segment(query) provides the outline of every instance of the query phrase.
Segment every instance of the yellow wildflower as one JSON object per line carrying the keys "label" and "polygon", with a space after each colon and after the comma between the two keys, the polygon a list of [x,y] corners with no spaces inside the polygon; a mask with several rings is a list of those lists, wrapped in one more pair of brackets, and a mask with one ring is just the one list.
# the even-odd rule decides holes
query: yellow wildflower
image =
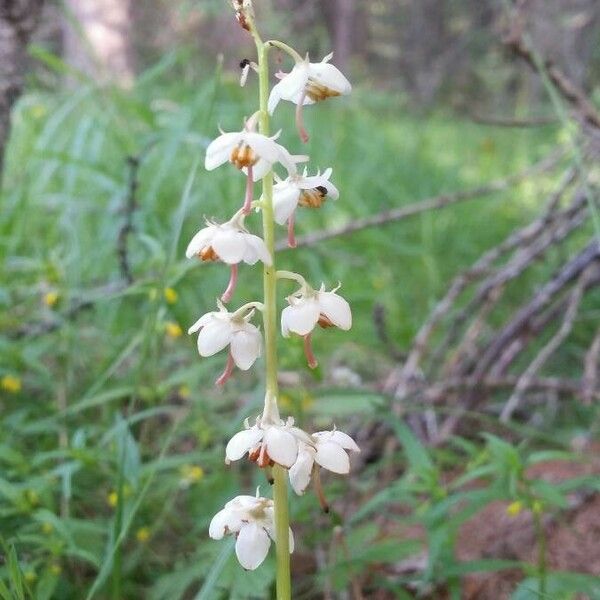
{"label": "yellow wildflower", "polygon": [[538,500],[535,500],[532,505],[532,512],[537,515],[540,515],[543,511],[543,507],[542,503]]}
{"label": "yellow wildflower", "polygon": [[164,291],[164,295],[165,299],[168,304],[174,304],[177,302],[178,298],[178,293],[173,288],[169,287],[167,287]]}
{"label": "yellow wildflower", "polygon": [[0,385],[3,390],[10,393],[18,393],[22,387],[21,380],[17,377],[10,375],[6,375],[0,380]]}
{"label": "yellow wildflower", "polygon": [[511,517],[515,517],[517,516],[522,512],[523,508],[523,503],[520,501],[515,501],[513,502],[507,506],[506,510],[506,514]]}
{"label": "yellow wildflower", "polygon": [[54,563],[50,566],[50,570],[53,575],[57,576],[61,574],[62,570],[61,566],[59,564],[55,563]]}
{"label": "yellow wildflower", "polygon": [[36,581],[37,577],[36,572],[32,570],[28,570],[24,572],[24,578],[27,583],[32,583]]}
{"label": "yellow wildflower", "polygon": [[198,465],[194,465],[188,464],[180,466],[180,472],[181,476],[180,485],[185,488],[190,486],[192,484],[197,482],[203,478],[204,474],[204,470]]}
{"label": "yellow wildflower", "polygon": [[167,336],[174,339],[180,337],[183,333],[182,329],[177,323],[173,322],[166,322],[165,329]]}
{"label": "yellow wildflower", "polygon": [[50,291],[45,294],[43,298],[43,303],[47,306],[51,308],[55,306],[57,303],[59,299],[59,293],[55,291]]}
{"label": "yellow wildflower", "polygon": [[191,393],[189,386],[185,385],[183,385],[179,387],[178,391],[178,395],[183,399],[187,399],[190,397]]}
{"label": "yellow wildflower", "polygon": [[119,498],[117,491],[113,491],[108,494],[107,499],[107,503],[109,506],[113,508],[117,506]]}
{"label": "yellow wildflower", "polygon": [[138,542],[143,543],[144,543],[149,540],[150,536],[151,536],[151,532],[149,527],[143,526],[136,531],[136,538]]}

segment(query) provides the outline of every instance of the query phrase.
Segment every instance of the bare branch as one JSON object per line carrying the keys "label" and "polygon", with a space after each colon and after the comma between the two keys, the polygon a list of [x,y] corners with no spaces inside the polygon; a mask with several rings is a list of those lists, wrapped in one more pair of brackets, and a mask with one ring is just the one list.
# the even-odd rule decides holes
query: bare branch
{"label": "bare branch", "polygon": [[570,294],[567,308],[561,326],[555,334],[541,350],[520,377],[512,394],[501,412],[500,419],[504,422],[509,421],[513,413],[520,403],[531,382],[535,376],[568,336],[571,331],[586,287],[587,281],[591,278],[594,271],[598,271],[598,265],[592,264],[581,273],[577,284]]}
{"label": "bare branch", "polygon": [[[297,247],[314,245],[320,242],[359,231],[368,228],[375,227],[402,220],[425,212],[442,208],[464,201],[501,192],[530,177],[544,172],[557,165],[564,153],[562,149],[558,149],[530,167],[520,172],[505,178],[492,181],[487,184],[468,190],[447,194],[443,194],[410,204],[378,213],[372,216],[356,219],[344,225],[326,230],[312,233],[301,236],[296,239]],[[286,241],[283,240],[275,246],[277,250],[284,250],[288,249]]]}

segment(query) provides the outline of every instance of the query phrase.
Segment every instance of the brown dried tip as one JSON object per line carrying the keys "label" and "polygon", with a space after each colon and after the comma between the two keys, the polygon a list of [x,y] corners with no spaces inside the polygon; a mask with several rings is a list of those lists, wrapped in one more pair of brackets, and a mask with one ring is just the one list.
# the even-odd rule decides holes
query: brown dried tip
{"label": "brown dried tip", "polygon": [[236,18],[238,22],[243,29],[247,31],[251,31],[245,15],[243,11],[236,11]]}

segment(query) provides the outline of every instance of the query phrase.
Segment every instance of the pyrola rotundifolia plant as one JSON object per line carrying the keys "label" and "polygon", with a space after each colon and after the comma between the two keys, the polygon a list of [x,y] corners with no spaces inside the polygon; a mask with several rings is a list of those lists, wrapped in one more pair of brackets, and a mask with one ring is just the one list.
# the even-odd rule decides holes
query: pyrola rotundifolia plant
{"label": "pyrola rotundifolia plant", "polygon": [[[307,156],[293,155],[277,142],[278,134],[270,135],[269,118],[282,99],[296,104],[295,124],[302,143],[308,140],[302,117],[304,107],[332,97],[349,94],[351,85],[340,71],[329,62],[331,54],[315,64],[282,42],[274,40],[263,42],[256,28],[251,0],[233,0],[237,20],[254,38],[258,56],[257,63],[246,59],[241,62],[243,86],[250,72],[257,72],[259,80],[259,109],[244,122],[241,131],[222,132],[207,148],[205,164],[208,171],[223,166],[235,176],[246,177],[245,194],[239,209],[225,222],[208,222],[191,240],[185,255],[205,261],[221,261],[230,267],[230,282],[217,303],[218,310],[205,314],[189,329],[189,333],[198,333],[198,352],[204,357],[226,351],[225,368],[216,383],[223,386],[236,368],[248,371],[264,350],[266,369],[264,411],[251,423],[246,420],[243,430],[235,434],[226,446],[226,463],[246,457],[268,472],[268,479],[273,482],[273,498],[241,495],[231,500],[212,518],[208,534],[216,540],[230,534],[236,536],[236,555],[244,569],[255,569],[264,561],[273,540],[276,546],[277,570],[277,598],[283,600],[291,598],[290,558],[294,545],[293,533],[289,526],[287,478],[296,494],[303,494],[312,482],[323,509],[328,510],[320,484],[320,468],[346,475],[350,469],[349,452],[360,452],[352,437],[335,429],[310,434],[296,427],[292,418],[282,419],[278,405],[277,351],[277,280],[287,280],[294,285],[279,319],[283,338],[300,335],[309,367],[317,367],[311,340],[315,327],[349,330],[353,321],[349,304],[338,292],[339,284],[331,290],[323,284],[314,289],[300,274],[276,269],[274,249],[275,224],[287,225],[288,245],[295,247],[294,224],[298,208],[320,208],[327,198],[336,199],[339,192],[331,182],[331,168],[311,174],[309,169],[298,170],[298,164],[310,160]],[[240,262],[252,265],[260,262],[263,268],[264,298],[230,310],[229,303],[233,301]],[[273,47],[288,54],[293,62],[290,72],[277,72],[278,81],[270,90],[268,54]],[[249,232],[245,225],[253,210],[262,214],[262,238]],[[261,195],[255,200],[255,182],[261,180]],[[264,336],[255,323],[259,312],[262,317]]]}

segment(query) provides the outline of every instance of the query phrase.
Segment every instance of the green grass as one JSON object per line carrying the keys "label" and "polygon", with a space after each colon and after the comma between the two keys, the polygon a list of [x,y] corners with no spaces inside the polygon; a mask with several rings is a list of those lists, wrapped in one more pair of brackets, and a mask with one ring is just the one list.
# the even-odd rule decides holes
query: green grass
{"label": "green grass", "polygon": [[[273,562],[253,574],[242,574],[230,557],[231,547],[207,540],[207,525],[213,513],[232,495],[267,486],[261,475],[244,466],[223,467],[223,445],[245,417],[257,413],[261,400],[261,366],[236,377],[221,394],[211,386],[225,358],[199,359],[193,338],[166,336],[166,323],[178,323],[184,332],[199,315],[211,309],[227,281],[226,269],[219,265],[201,266],[184,260],[185,245],[206,216],[224,219],[241,204],[244,180],[227,165],[209,174],[202,167],[204,148],[221,127],[234,131],[253,110],[255,89],[239,90],[230,74],[204,73],[201,80],[175,84],[166,77],[164,67],[146,73],[130,94],[83,85],[67,93],[32,91],[21,99],[15,111],[0,213],[0,325],[0,374],[20,377],[23,389],[13,394],[3,390],[0,438],[0,530],[18,554],[21,573],[4,571],[6,586],[20,586],[34,598],[137,597],[174,600],[200,591],[198,598],[267,598],[273,575]],[[323,366],[313,375],[304,365],[300,342],[280,341],[281,368],[300,372],[303,384],[285,391],[298,417],[326,425],[334,418],[340,428],[356,422],[355,413],[373,419],[386,401],[377,395],[332,388],[328,374],[333,364],[348,365],[374,386],[392,363],[376,334],[372,314],[375,303],[385,306],[391,339],[404,349],[454,274],[538,211],[538,193],[550,183],[543,177],[534,189],[526,186],[300,250],[281,252],[278,266],[303,273],[312,284],[343,282],[342,292],[353,307],[355,323],[350,333],[328,331],[315,335],[315,348]],[[298,235],[446,192],[465,189],[522,169],[548,152],[558,138],[556,129],[509,131],[481,127],[443,115],[416,120],[393,97],[359,89],[353,98],[330,102],[305,114],[312,141],[301,149],[293,131],[284,131],[280,140],[293,151],[310,153],[312,168],[333,166],[341,199],[298,216]],[[127,156],[141,156],[134,231],[129,240],[129,256],[135,281],[127,288],[106,289],[120,279],[116,246],[128,187]],[[367,498],[378,473],[373,464],[354,482],[328,480],[332,499],[352,491]],[[262,286],[260,271],[243,265],[235,303],[259,298]],[[349,563],[338,563],[328,575],[337,583],[386,557],[359,554]],[[330,537],[335,516],[318,532],[301,525],[303,550]],[[293,501],[298,523],[314,524],[317,507],[310,497]],[[13,337],[13,332],[56,321],[59,325],[51,334]],[[355,549],[377,537],[364,523],[351,535]],[[96,301],[74,319],[64,318],[72,302],[93,297]],[[186,482],[183,467],[199,464],[205,473],[198,481]],[[288,105],[277,114],[274,126],[283,127],[294,115]],[[176,289],[179,301],[168,305],[162,293],[166,286]],[[415,550],[399,542],[394,558]],[[53,307],[43,303],[49,291],[59,294]],[[257,217],[248,218],[249,227],[257,231]],[[401,480],[398,493],[410,495]]]}

